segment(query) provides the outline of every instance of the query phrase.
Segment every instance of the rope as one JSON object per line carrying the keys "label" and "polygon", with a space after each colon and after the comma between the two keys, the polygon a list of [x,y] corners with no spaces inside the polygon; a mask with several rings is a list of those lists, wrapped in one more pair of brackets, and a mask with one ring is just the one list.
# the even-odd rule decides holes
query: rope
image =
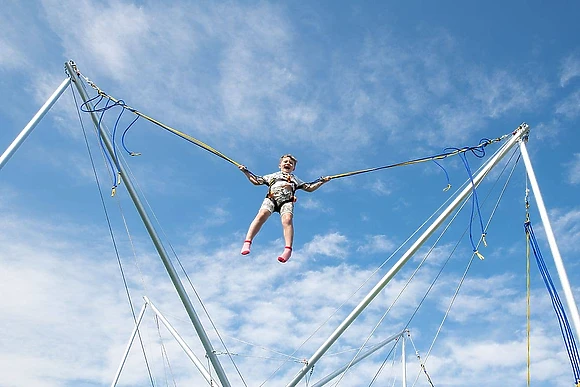
{"label": "rope", "polygon": [[96,90],[99,96],[110,100],[135,114],[168,131],[196,145],[205,150],[210,152],[219,157],[233,164],[238,168],[241,164],[228,157],[227,156],[201,141],[189,135],[171,127],[155,119],[144,114],[136,109],[129,106],[120,100],[114,98],[103,91],[95,84],[82,74],[79,71],[73,62],[73,68],[77,71],[77,75],[86,81],[92,88]]}
{"label": "rope", "polygon": [[[161,332],[159,323],[159,319],[157,315],[155,315],[154,318],[158,335],[161,345],[161,356],[164,361],[165,380],[166,385],[168,384],[167,381],[168,380],[167,369],[169,369],[169,373],[173,382],[174,387],[177,387],[176,381],[173,372],[166,349]],[[165,368],[165,365],[167,365],[167,368]]]}
{"label": "rope", "polygon": [[[494,139],[483,138],[477,146],[469,146],[461,148],[446,148],[443,153],[392,164],[332,175],[327,177],[329,180],[382,170],[400,166],[411,165],[428,161],[434,161],[438,166],[444,170],[447,180],[447,186],[445,190],[450,189],[449,177],[445,169],[435,160],[441,160],[451,156],[463,154],[470,152],[479,158],[485,157],[485,147],[495,142],[499,142],[513,134],[509,133]],[[104,98],[113,102],[113,105],[95,111],[107,110],[115,106],[120,106],[125,109],[178,136],[211,153],[229,162],[239,168],[242,164],[239,163],[205,143],[189,135],[167,125],[147,115],[128,105],[122,100],[117,99],[109,95],[102,90],[93,82],[81,73],[71,60],[71,65],[79,77],[81,78],[97,92],[97,96],[92,99]],[[313,184],[322,180],[323,176],[309,183]],[[127,128],[123,135],[123,140],[126,133],[129,128]],[[251,175],[258,176],[248,170]]]}
{"label": "rope", "polygon": [[[134,184],[140,195],[147,206],[153,218],[159,226],[160,233],[164,236],[171,251],[175,259],[196,296],[219,340],[226,350],[223,354],[227,354],[238,375],[246,387],[247,385],[239,369],[233,359],[230,352],[227,349],[227,347],[207,309],[183,265],[179,257],[160,222],[147,198],[134,176],[130,168],[126,166],[126,169],[131,177]],[[206,355],[209,362],[209,357]]]}
{"label": "rope", "polygon": [[421,369],[425,375],[431,387],[434,387],[434,385],[429,374],[428,373],[425,365],[421,358],[420,354],[415,345],[411,337],[410,332],[408,336],[412,344],[415,351],[415,354],[420,364]]}
{"label": "rope", "polygon": [[530,221],[529,220],[524,223],[525,231],[529,238],[536,260],[539,269],[551,299],[552,304],[557,317],[561,332],[568,355],[576,384],[580,383],[580,357],[573,333],[564,308],[559,296],[556,288],[552,280],[540,250]]}
{"label": "rope", "polygon": [[[419,158],[397,163],[349,172],[328,176],[329,179],[333,179],[356,175],[396,167],[416,164],[421,162],[441,160],[454,155],[463,154],[470,152],[480,158],[485,156],[485,147],[493,143],[498,142],[512,135],[512,133],[509,133],[495,139],[482,139],[478,145],[461,148],[446,148],[444,152],[442,153],[426,157]],[[440,167],[441,165],[437,163]]]}
{"label": "rope", "polygon": [[[530,304],[531,296],[531,289],[530,266],[530,235],[526,232],[526,336],[527,358],[527,386],[531,387],[531,302]],[[525,205],[526,209],[526,222],[529,222],[529,203],[528,199],[529,191],[527,184],[528,182],[526,177]]]}
{"label": "rope", "polygon": [[[444,316],[439,326],[425,358],[425,363],[426,363],[438,337],[459,293],[461,287],[471,267],[476,254],[473,253],[460,280]],[[499,203],[505,192],[520,158],[518,157],[512,168],[512,169],[499,195],[499,197],[491,213],[486,226],[487,229],[499,205]],[[505,171],[510,162],[513,158],[517,151],[515,149],[499,175],[489,193],[484,200],[484,204],[486,202],[495,186]],[[466,228],[454,248],[451,254],[456,250],[460,242],[466,234],[468,229]],[[442,267],[429,289],[434,286],[435,282],[440,275],[444,267]],[[408,327],[412,319],[419,309],[417,308],[407,324]],[[413,387],[417,383],[420,373],[418,373],[413,384]],[[420,306],[423,302],[427,295],[427,293],[419,305]],[[444,264],[448,262],[451,257],[449,256]]]}
{"label": "rope", "polygon": [[[395,357],[396,347],[398,346],[399,340],[396,340],[388,354],[385,357],[379,368],[375,374],[373,378],[367,387],[371,387],[378,378],[382,371],[385,367],[387,362],[391,356],[392,353],[392,358],[391,367],[394,368]],[[393,376],[394,380],[393,381],[393,386],[396,380],[396,376]],[[402,353],[402,356],[404,356],[404,353]],[[402,336],[399,338],[403,339]]]}
{"label": "rope", "polygon": [[[469,163],[464,153],[459,155],[463,162],[469,178],[472,187],[471,208],[471,213],[469,225],[469,234],[470,240],[474,254],[478,256],[482,260],[484,259],[483,255],[479,252],[475,245],[473,238],[472,229],[473,218],[475,210],[477,210],[477,213],[480,224],[481,232],[481,239],[485,247],[487,245],[485,238],[486,234],[484,230],[483,224],[477,192],[476,186],[473,180],[473,175],[470,168]],[[474,153],[478,158],[478,154]]]}
{"label": "rope", "polygon": [[[82,119],[79,111],[77,108],[77,113],[88,153],[99,194],[104,213],[108,227],[109,232],[113,245],[124,286],[127,297],[135,325],[138,323],[130,293],[117,246],[115,237],[104,199],[94,161]],[[137,331],[150,381],[151,385],[154,386],[154,380],[151,371],[139,328]],[[78,106],[75,94],[71,84],[71,90],[75,105]]]}

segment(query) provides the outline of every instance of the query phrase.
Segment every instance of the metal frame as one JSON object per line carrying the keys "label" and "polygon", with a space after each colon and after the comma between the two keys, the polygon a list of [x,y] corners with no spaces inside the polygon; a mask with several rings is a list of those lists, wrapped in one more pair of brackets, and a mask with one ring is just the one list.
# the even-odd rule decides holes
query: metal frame
{"label": "metal frame", "polygon": [[[384,288],[402,267],[462,201],[466,199],[495,165],[502,159],[513,146],[519,143],[520,148],[545,230],[575,329],[576,337],[580,337],[580,319],[577,307],[549,220],[548,216],[526,147],[529,129],[528,125],[524,123],[513,132],[512,137],[483,167],[473,179],[473,183],[466,187],[403,255],[399,260],[351,312],[285,387],[295,387],[324,354]],[[143,206],[123,165],[119,163],[120,175],[152,240],[203,345],[207,356],[211,363],[223,387],[231,387],[227,377],[216,355],[211,343],[175,270]],[[0,170],[4,166],[48,111],[62,94],[68,85],[73,82],[81,97],[90,108],[87,95],[80,82],[73,61],[64,64],[70,78],[65,79],[2,155],[0,159]],[[109,138],[105,127],[99,121],[95,114],[91,112],[91,118],[111,157],[115,158],[114,145]],[[152,305],[146,298],[146,303],[141,312],[131,339],[132,341],[147,304]],[[206,370],[194,361],[204,376],[210,383],[214,383]],[[379,348],[375,348],[354,360],[357,362],[368,356]],[[180,345],[196,359],[182,339]],[[323,386],[325,378],[313,386]],[[162,321],[169,327],[169,323],[163,318]],[[155,308],[154,310],[158,316],[162,316]],[[172,332],[177,339],[178,332]],[[405,374],[407,366],[403,365]]]}

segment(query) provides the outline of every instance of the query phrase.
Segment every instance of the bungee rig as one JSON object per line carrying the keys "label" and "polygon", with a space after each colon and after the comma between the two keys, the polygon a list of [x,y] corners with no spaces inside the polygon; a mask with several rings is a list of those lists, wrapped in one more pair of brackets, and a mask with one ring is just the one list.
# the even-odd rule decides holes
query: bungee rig
{"label": "bungee rig", "polygon": [[[122,108],[116,120],[112,135],[112,139],[114,143],[118,127],[122,114],[126,109],[137,116],[124,130],[121,139],[123,149],[131,156],[140,156],[140,152],[131,152],[125,145],[125,137],[128,131],[138,119],[142,118],[171,133],[217,156],[239,168],[242,167],[264,185],[270,186],[268,182],[252,172],[242,164],[234,160],[218,150],[186,133],[182,132],[151,117],[128,105],[122,99],[117,99],[106,93],[93,82],[79,71],[75,64],[71,61],[71,66],[79,78],[83,80],[98,93],[82,105],[81,111],[91,113],[100,113],[99,124],[102,120],[105,112],[116,107]],[[482,234],[481,239],[485,247],[487,245],[485,238],[486,234],[480,212],[475,184],[473,184],[473,176],[466,155],[470,153],[478,158],[483,158],[485,154],[485,149],[488,145],[499,142],[513,135],[515,131],[493,139],[483,138],[477,145],[458,148],[448,147],[442,153],[381,166],[363,169],[332,175],[325,177],[329,180],[341,178],[403,166],[407,166],[429,161],[433,162],[444,171],[447,181],[444,191],[450,190],[451,186],[448,174],[444,167],[438,162],[452,156],[460,156],[467,172],[473,189],[472,202],[472,215],[470,222],[476,210],[478,215]],[[115,153],[115,160],[109,160],[110,165],[117,177],[113,183],[112,196],[114,196],[117,188],[121,181],[118,160]],[[485,259],[478,250],[470,231],[470,236],[473,252],[481,259]],[[314,184],[321,181],[321,177],[307,184]]]}

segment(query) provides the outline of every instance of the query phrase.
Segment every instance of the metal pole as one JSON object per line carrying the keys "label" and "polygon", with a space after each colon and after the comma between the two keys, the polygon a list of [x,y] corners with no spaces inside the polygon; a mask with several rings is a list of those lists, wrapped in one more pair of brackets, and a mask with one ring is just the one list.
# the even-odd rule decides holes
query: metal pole
{"label": "metal pole", "polygon": [[406,333],[401,336],[402,343],[402,387],[407,387],[406,372],[407,371],[406,366],[406,354],[405,345],[406,341],[405,334],[409,331],[405,331],[405,332]]}
{"label": "metal pole", "polygon": [[162,314],[150,301],[147,297],[144,297],[146,303],[148,303],[159,319],[163,323],[170,333],[173,336],[184,351],[201,373],[202,375],[211,386],[221,387],[211,376],[199,359],[196,356],[186,343],[172,326],[169,322]]}
{"label": "metal pole", "polygon": [[135,326],[131,335],[125,351],[120,364],[114,378],[112,384],[111,382],[111,387],[115,387],[117,383],[125,363],[127,358],[134,339],[138,331],[138,328],[141,322],[145,312],[147,305],[147,301],[143,306],[135,323]]}
{"label": "metal pole", "polygon": [[[209,339],[177,273],[154,227],[146,211],[139,198],[131,180],[122,163],[118,163],[122,180],[148,232],[178,294],[183,304],[205,349],[207,355],[214,368],[221,383],[224,387],[231,387],[223,368],[216,355],[212,345]],[[91,117],[111,157],[115,159],[114,145],[111,141],[104,125],[99,126],[99,120],[95,113],[90,112]],[[88,103],[88,96],[83,88],[71,61],[65,64],[68,72],[83,101],[87,103],[89,110],[93,107]]]}
{"label": "metal pole", "polygon": [[38,123],[50,109],[62,94],[71,81],[70,77],[67,77],[55,91],[29,122],[12,143],[0,157],[0,170],[12,156],[36,126]]}
{"label": "metal pole", "polygon": [[[313,355],[287,386],[288,387],[295,387],[321,357],[383,289],[394,276],[453,211],[466,198],[472,193],[472,185],[468,184],[465,188],[432,224],[407,251],[399,260],[363,299],[331,335],[327,340]],[[473,179],[473,183],[476,187],[489,172],[506,154],[517,142],[521,138],[529,132],[529,126],[524,123],[515,130],[511,139],[489,160],[478,174]]]}
{"label": "metal pole", "polygon": [[576,333],[576,337],[580,337],[580,319],[578,309],[571,288],[563,261],[559,251],[546,209],[534,171],[530,160],[525,141],[520,141],[520,148],[527,172],[538,208],[540,215],[547,237],[547,238],[564,293],[565,299],[572,318]]}
{"label": "metal pole", "polygon": [[328,375],[311,386],[314,387],[320,387],[326,384],[336,377],[341,374],[349,368],[360,362],[394,340],[395,340],[405,334],[408,330],[403,330],[403,331],[388,338],[364,352],[362,353],[351,362],[337,370]]}

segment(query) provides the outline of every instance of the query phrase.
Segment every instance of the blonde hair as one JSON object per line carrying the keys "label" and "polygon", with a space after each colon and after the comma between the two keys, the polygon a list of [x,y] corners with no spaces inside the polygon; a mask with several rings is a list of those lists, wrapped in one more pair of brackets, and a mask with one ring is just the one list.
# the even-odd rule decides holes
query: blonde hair
{"label": "blonde hair", "polygon": [[291,159],[294,163],[295,167],[297,163],[297,159],[291,154],[285,154],[280,157],[280,162],[285,158],[287,157]]}

